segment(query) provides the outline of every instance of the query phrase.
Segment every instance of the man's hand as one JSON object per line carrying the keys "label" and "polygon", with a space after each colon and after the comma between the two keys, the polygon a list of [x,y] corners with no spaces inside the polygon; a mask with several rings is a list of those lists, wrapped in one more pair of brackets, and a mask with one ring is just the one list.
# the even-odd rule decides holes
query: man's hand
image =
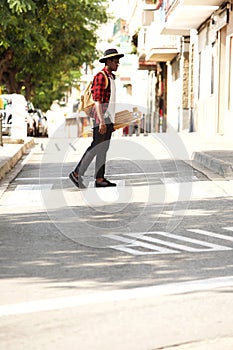
{"label": "man's hand", "polygon": [[99,125],[99,133],[101,134],[105,134],[106,132],[106,126],[105,122],[100,122]]}

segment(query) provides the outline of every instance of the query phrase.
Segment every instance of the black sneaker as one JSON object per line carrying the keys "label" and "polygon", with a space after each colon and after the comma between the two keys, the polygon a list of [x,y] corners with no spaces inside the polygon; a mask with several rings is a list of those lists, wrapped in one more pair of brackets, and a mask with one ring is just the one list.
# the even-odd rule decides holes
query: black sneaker
{"label": "black sneaker", "polygon": [[86,187],[83,183],[82,179],[79,175],[79,177],[76,177],[74,174],[74,172],[71,172],[69,175],[70,180],[74,183],[76,187],[81,188],[86,188]]}
{"label": "black sneaker", "polygon": [[104,181],[95,181],[95,187],[116,187],[116,183],[113,183],[106,179],[102,180]]}

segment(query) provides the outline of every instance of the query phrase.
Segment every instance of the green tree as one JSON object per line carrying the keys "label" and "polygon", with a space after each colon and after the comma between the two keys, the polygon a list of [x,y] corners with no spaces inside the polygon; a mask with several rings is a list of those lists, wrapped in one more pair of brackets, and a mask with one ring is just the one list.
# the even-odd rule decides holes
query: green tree
{"label": "green tree", "polygon": [[65,79],[70,76],[70,71],[79,71],[84,62],[91,63],[97,57],[96,46],[98,38],[96,34],[99,25],[107,22],[107,6],[106,1],[92,0],[2,0],[0,7],[0,83],[5,86],[8,93],[16,92],[19,93],[24,89],[26,98],[35,100],[37,105],[41,102],[47,107],[51,104],[53,100],[59,98],[64,91],[66,84],[64,84]]}
{"label": "green tree", "polygon": [[18,14],[29,11],[35,11],[37,1],[29,0],[8,0],[6,1],[2,0],[2,4],[4,9],[8,8],[14,13]]}

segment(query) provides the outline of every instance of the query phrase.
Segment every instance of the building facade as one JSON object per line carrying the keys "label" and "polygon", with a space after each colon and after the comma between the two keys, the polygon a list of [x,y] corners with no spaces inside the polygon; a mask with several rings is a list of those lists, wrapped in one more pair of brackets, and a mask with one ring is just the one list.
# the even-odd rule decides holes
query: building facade
{"label": "building facade", "polygon": [[[149,131],[156,132],[165,132],[172,128],[178,131],[197,131],[206,135],[230,135],[233,125],[233,1],[197,0],[166,0],[160,1],[140,0],[134,1],[141,10],[141,15],[140,27],[138,31],[138,70],[148,70],[148,100],[147,105],[148,111]],[[129,28],[133,20],[130,21]]]}

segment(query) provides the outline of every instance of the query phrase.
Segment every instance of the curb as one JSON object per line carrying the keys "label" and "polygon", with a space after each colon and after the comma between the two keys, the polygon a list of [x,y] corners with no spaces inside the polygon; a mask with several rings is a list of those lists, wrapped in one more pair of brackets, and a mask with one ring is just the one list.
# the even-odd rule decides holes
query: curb
{"label": "curb", "polygon": [[232,177],[233,175],[233,167],[231,163],[220,160],[213,157],[206,153],[202,152],[194,152],[192,159],[215,173],[219,174],[220,176],[227,177]]}
{"label": "curb", "polygon": [[18,150],[12,157],[10,157],[4,162],[0,165],[0,179],[1,181],[4,177],[16,164],[23,156],[27,151],[27,150],[35,145],[34,139],[32,139],[23,144]]}

